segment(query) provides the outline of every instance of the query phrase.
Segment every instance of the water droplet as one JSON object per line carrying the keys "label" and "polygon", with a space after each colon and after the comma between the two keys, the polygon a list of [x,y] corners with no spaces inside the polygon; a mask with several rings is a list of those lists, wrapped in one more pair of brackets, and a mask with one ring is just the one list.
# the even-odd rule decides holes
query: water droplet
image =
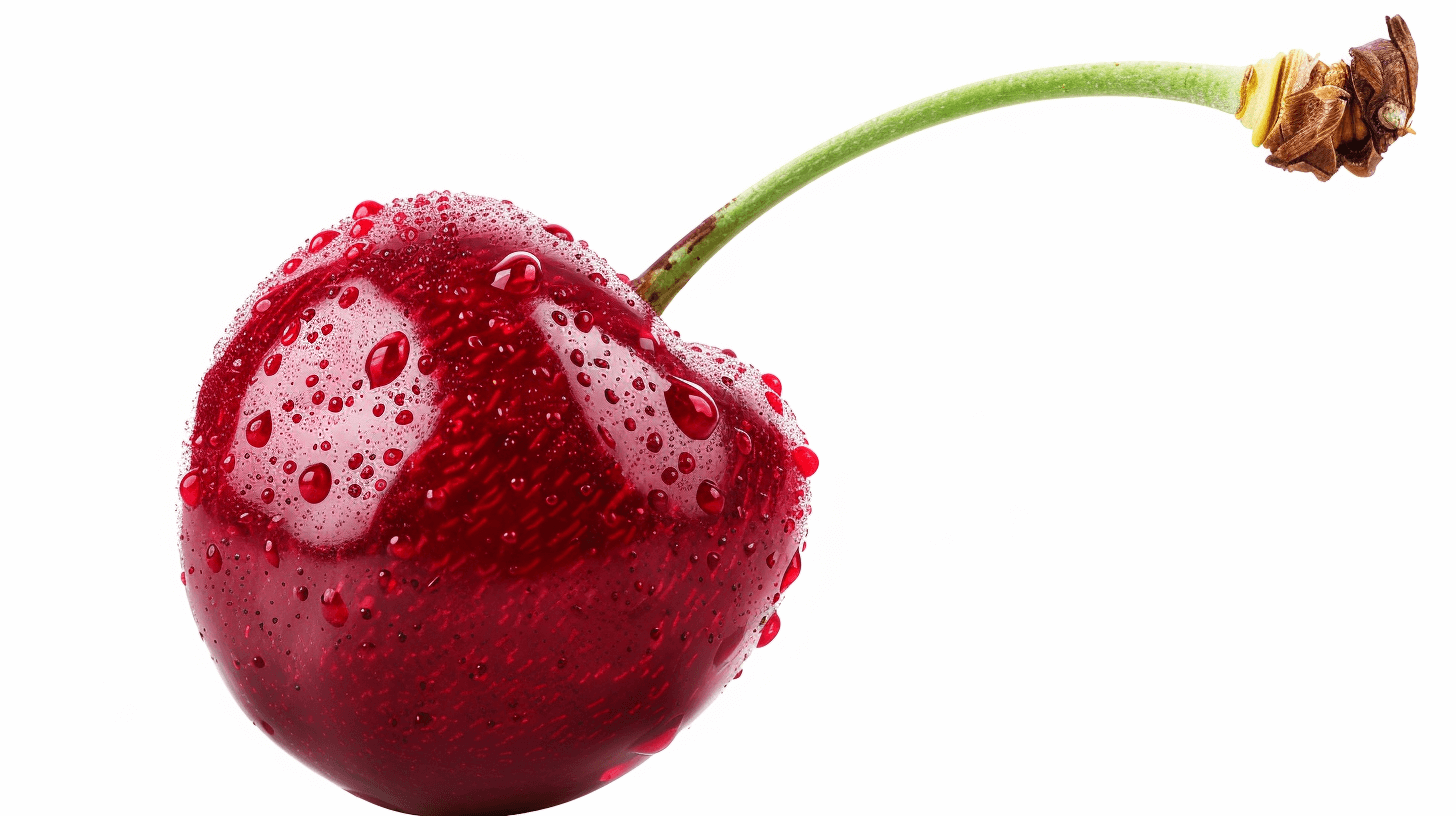
{"label": "water droplet", "polygon": [[338,304],[340,308],[347,309],[356,302],[359,295],[359,288],[352,286],[346,288],[338,300]]}
{"label": "water droplet", "polygon": [[288,346],[295,342],[300,333],[302,324],[300,319],[296,318],[288,324],[280,336],[280,344],[284,346]]}
{"label": "water droplet", "polygon": [[772,642],[778,636],[781,626],[781,622],[778,613],[775,611],[764,625],[757,645],[759,649]]}
{"label": "water droplet", "polygon": [[788,566],[780,586],[780,592],[786,591],[789,587],[799,576],[802,567],[800,554],[796,551]]}
{"label": "water droplet", "polygon": [[568,229],[560,225],[554,224],[547,224],[544,228],[547,232],[565,241],[569,242],[573,241],[573,235]]}
{"label": "water droplet", "polygon": [[782,384],[779,378],[772,374],[764,373],[761,378],[763,383],[772,391],[777,395],[782,395]]}
{"label": "water droplet", "polygon": [[324,591],[320,599],[324,619],[330,624],[336,627],[341,627],[346,623],[348,616],[348,609],[341,595],[336,590],[329,588]]}
{"label": "water droplet", "polygon": [[690,453],[682,452],[678,458],[678,468],[682,474],[686,474],[691,473],[695,468],[696,463],[694,458]]}
{"label": "water droplet", "polygon": [[410,350],[409,341],[402,332],[397,331],[389,334],[376,343],[367,356],[366,367],[371,389],[378,388],[392,382],[401,372],[407,363]]}
{"label": "water droplet", "polygon": [[714,666],[721,666],[734,656],[747,631],[745,626],[740,626],[721,640],[714,657]]}
{"label": "water droplet", "polygon": [[245,439],[252,447],[260,448],[266,445],[271,435],[271,411],[266,410],[249,421],[245,429]]}
{"label": "water droplet", "polygon": [[411,423],[413,419],[413,415],[411,411],[407,410],[403,410],[398,413],[395,419],[395,422],[400,425],[407,425]]}
{"label": "water droplet", "polygon": [[675,468],[669,467],[662,471],[661,478],[664,483],[670,485],[676,482],[679,477],[678,471]]}
{"label": "water droplet", "polygon": [[193,469],[185,474],[179,483],[179,490],[182,500],[190,507],[196,507],[200,501],[201,495],[201,469]]}
{"label": "water droplet", "polygon": [[534,254],[524,251],[517,251],[509,254],[488,271],[495,276],[490,285],[509,294],[520,295],[530,294],[538,289],[542,275],[542,264]]}
{"label": "water droplet", "polygon": [[565,326],[569,321],[568,317],[564,312],[557,310],[552,312],[552,318],[558,325]]}
{"label": "water droplet", "polygon": [[264,488],[260,495],[261,500],[266,504],[272,502],[275,496],[274,491],[270,488]]}
{"label": "water droplet", "polygon": [[281,354],[274,354],[266,358],[263,369],[265,375],[270,376],[276,374],[280,367],[281,363]]}
{"label": "water droplet", "polygon": [[696,496],[698,505],[706,512],[715,515],[721,514],[725,505],[725,497],[716,484],[710,480],[704,480],[699,485]]}
{"label": "water droplet", "polygon": [[681,430],[692,439],[703,440],[710,437],[717,424],[719,415],[718,407],[711,396],[703,387],[687,380],[669,375],[670,386],[664,396],[671,417]]}
{"label": "water droplet", "polygon": [[648,493],[648,502],[650,507],[655,511],[661,513],[667,512],[670,508],[670,504],[667,496],[665,492],[659,489],[654,489]]}
{"label": "water droplet", "polygon": [[296,470],[297,466],[293,460],[287,460],[283,465],[283,470],[285,474],[292,474]]}
{"label": "water droplet", "polygon": [[338,237],[340,233],[335,230],[324,230],[315,235],[309,242],[307,251],[311,254],[319,252],[333,240]]}
{"label": "water droplet", "polygon": [[746,430],[742,429],[736,429],[735,436],[735,447],[742,455],[747,456],[751,455],[753,450],[753,445],[752,438]]}
{"label": "water droplet", "polygon": [[300,266],[303,259],[293,258],[284,263],[282,270],[284,274],[294,274]]}
{"label": "water droplet", "polygon": [[337,413],[341,411],[344,406],[343,399],[338,397],[331,398],[327,407],[330,412]]}
{"label": "water droplet", "polygon": [[277,544],[271,540],[266,540],[264,547],[264,552],[265,558],[271,566],[276,567],[280,566],[280,558]]}
{"label": "water droplet", "polygon": [[579,330],[583,332],[589,332],[594,323],[594,318],[591,312],[584,310],[576,315],[574,319],[574,323]]}
{"label": "water droplet", "polygon": [[316,504],[323,501],[329,493],[332,481],[331,473],[327,465],[323,463],[316,463],[304,469],[300,474],[298,481],[300,495],[309,503]]}
{"label": "water droplet", "polygon": [[661,450],[663,443],[662,437],[657,432],[651,432],[646,438],[646,447],[649,452],[655,453]]}
{"label": "water droplet", "polygon": [[349,232],[350,238],[359,238],[368,234],[372,229],[374,225],[372,220],[365,218],[356,221],[350,228]]}
{"label": "water droplet", "polygon": [[630,750],[634,753],[646,755],[656,754],[667,748],[673,740],[678,732],[684,719],[683,715],[679,714],[668,722],[663,728],[653,735],[641,741]]}
{"label": "water droplet", "polygon": [[398,463],[403,458],[403,451],[397,448],[390,448],[385,451],[383,455],[384,464],[392,466]]}
{"label": "water droplet", "polygon": [[808,446],[798,446],[792,450],[792,457],[797,467],[804,477],[810,477],[816,472],[819,466],[819,458]]}
{"label": "water droplet", "polygon": [[264,668],[266,664],[264,659],[260,656],[255,656],[251,661],[254,667],[259,668]]}
{"label": "water droplet", "polygon": [[765,393],[765,397],[772,409],[777,413],[782,415],[784,411],[784,407],[781,399],[777,393],[770,391]]}
{"label": "water droplet", "polygon": [[209,544],[205,551],[205,561],[211,572],[216,573],[220,571],[222,566],[222,556],[220,551],[217,546],[213,544]]}
{"label": "water droplet", "polygon": [[300,601],[306,600],[309,594],[309,590],[306,586],[300,585],[295,587],[294,592],[295,597]]}
{"label": "water droplet", "polygon": [[365,200],[358,204],[354,209],[353,214],[353,218],[358,219],[374,215],[383,209],[383,205],[371,200]]}

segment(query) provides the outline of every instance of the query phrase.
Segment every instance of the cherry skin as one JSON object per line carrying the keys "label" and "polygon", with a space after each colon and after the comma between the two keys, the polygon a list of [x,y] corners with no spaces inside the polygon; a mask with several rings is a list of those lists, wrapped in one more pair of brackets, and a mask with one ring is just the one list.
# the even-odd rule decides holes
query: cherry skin
{"label": "cherry skin", "polygon": [[503,201],[447,193],[357,206],[353,218],[317,234],[264,285],[238,318],[202,383],[179,488],[182,576],[199,632],[235,699],[253,721],[291,754],[360,798],[404,813],[478,816],[527,812],[565,802],[612,781],[661,750],[722,691],[754,648],[777,633],[780,594],[798,573],[809,499],[805,439],[779,397],[778,381],[717,348],[683,342],[604,261],[562,229]]}

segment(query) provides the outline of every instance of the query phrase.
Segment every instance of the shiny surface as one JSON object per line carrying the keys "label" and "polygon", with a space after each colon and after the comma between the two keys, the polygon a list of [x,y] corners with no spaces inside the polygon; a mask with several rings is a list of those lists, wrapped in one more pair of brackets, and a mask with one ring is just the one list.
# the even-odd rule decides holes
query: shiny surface
{"label": "shiny surface", "polygon": [[[681,341],[600,259],[565,232],[505,202],[442,193],[355,208],[356,220],[322,232],[260,289],[204,379],[180,483],[183,581],[202,637],[239,704],[271,739],[352,793],[383,806],[419,814],[517,813],[566,801],[619,777],[662,748],[727,685],[753,648],[774,638],[779,591],[797,576],[808,505],[802,434],[761,373],[724,350]],[[345,233],[366,238],[364,249],[333,238]]]}

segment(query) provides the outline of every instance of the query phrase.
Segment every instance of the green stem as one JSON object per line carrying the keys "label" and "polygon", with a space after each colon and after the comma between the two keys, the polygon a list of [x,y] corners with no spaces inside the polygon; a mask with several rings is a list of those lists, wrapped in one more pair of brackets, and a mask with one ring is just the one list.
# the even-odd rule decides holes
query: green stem
{"label": "green stem", "polygon": [[859,156],[915,132],[974,113],[1037,100],[1087,96],[1124,96],[1161,98],[1198,104],[1233,114],[1239,106],[1245,67],[1148,62],[1128,62],[1075,65],[1029,71],[969,84],[898,108],[849,130],[817,146],[765,177],[698,225],[632,283],[641,296],[660,313],[689,280],[719,249],[764,213],[812,181]]}

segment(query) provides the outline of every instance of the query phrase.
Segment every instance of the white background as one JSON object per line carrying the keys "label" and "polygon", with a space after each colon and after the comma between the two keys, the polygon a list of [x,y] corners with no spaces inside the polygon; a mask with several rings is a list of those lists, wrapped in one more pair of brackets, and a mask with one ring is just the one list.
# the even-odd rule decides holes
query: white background
{"label": "white background", "polygon": [[667,314],[685,337],[723,345],[776,374],[821,457],[804,574],[783,606],[784,633],[671,749],[615,784],[555,811],[564,814],[974,813],[979,814],[1451,814],[1456,800],[1456,282],[1451,248],[1453,15],[1436,0],[1407,0],[1399,8],[1367,3],[957,3],[787,9],[777,4],[501,8],[398,3],[8,6],[0,23],[4,363],[3,777],[9,813],[379,814],[284,755],[233,705],[196,636],[178,578],[174,525],[181,440],[212,346],[252,288],[300,243],[361,201],[446,189],[505,197],[570,229],[632,275],[732,194],[817,141],[896,105],[969,81],[1027,68],[1094,60],[1162,59],[1241,64],[1296,46],[1333,58],[1384,33],[1382,13],[1403,12],[1421,48],[1423,76],[1413,127],[1371,179],[1294,177],[1268,167],[1232,116],[1149,99],[1061,101],[991,112],[907,139],[832,174],[773,211],[717,257]]}

